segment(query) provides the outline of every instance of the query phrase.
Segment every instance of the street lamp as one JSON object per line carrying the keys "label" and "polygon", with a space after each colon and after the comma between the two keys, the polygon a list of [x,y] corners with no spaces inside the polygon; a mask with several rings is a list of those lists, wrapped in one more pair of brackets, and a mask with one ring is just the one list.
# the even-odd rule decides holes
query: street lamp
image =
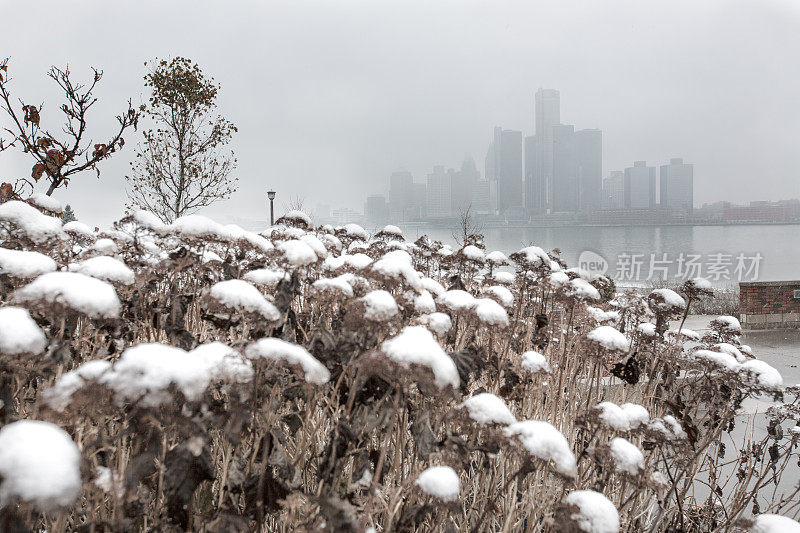
{"label": "street lamp", "polygon": [[273,190],[269,190],[267,193],[270,204],[270,225],[273,226],[274,224],[274,201],[276,194],[277,193]]}

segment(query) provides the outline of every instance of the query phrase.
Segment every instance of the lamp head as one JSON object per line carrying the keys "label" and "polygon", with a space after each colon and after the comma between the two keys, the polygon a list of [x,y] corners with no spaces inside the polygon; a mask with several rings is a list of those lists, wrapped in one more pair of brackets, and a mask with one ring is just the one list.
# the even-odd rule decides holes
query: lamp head
{"label": "lamp head", "polygon": [[267,192],[269,200],[274,200],[275,196],[276,196],[276,192],[272,190],[271,190]]}

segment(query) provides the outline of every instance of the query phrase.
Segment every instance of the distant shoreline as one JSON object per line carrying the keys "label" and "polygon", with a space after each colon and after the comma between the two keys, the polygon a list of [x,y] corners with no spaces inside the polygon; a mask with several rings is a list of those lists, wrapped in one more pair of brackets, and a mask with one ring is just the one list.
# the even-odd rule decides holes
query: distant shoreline
{"label": "distant shoreline", "polygon": [[[711,221],[705,222],[647,222],[625,223],[591,223],[569,222],[512,222],[502,223],[483,221],[479,218],[475,221],[484,229],[496,229],[511,228],[515,229],[534,228],[588,227],[642,227],[689,226],[693,227],[714,226],[789,226],[800,225],[800,221],[778,222],[767,222],[763,221],[755,222],[715,222]],[[401,226],[409,228],[426,228],[451,229],[459,222],[454,219],[448,219],[441,222],[404,222]]]}

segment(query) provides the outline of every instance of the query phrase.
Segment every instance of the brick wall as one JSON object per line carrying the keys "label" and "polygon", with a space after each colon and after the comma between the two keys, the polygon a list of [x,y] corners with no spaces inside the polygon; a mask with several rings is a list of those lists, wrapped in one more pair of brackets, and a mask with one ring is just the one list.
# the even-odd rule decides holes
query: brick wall
{"label": "brick wall", "polygon": [[743,282],[739,284],[740,290],[740,319],[744,327],[751,329],[790,327],[800,327],[800,298],[794,298],[794,290],[800,290],[800,280],[796,281],[762,282]]}

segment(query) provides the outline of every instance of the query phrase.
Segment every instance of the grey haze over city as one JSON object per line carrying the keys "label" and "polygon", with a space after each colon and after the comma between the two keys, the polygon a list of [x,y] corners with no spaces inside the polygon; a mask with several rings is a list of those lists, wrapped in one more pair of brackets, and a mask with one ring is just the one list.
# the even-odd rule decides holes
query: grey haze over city
{"label": "grey haze over city", "polygon": [[[560,91],[562,123],[602,130],[603,176],[642,160],[657,167],[679,157],[694,165],[694,202],[776,200],[800,197],[800,5],[793,1],[724,1],[482,2],[54,2],[3,2],[2,56],[10,56],[14,91],[31,103],[44,103],[43,124],[50,124],[62,96],[45,76],[49,67],[69,65],[77,78],[87,79],[92,65],[104,71],[90,132],[100,141],[131,97],[135,105],[147,99],[142,80],[146,59],[189,56],[222,85],[219,110],[240,128],[231,145],[238,159],[239,191],[202,212],[215,218],[265,219],[267,188],[275,188],[279,207],[298,195],[312,212],[318,204],[362,210],[367,195],[388,193],[390,173],[405,168],[421,183],[436,165],[458,168],[465,156],[472,156],[480,173],[495,126],[522,132],[523,137],[534,133],[534,93],[541,87]],[[89,223],[106,224],[120,217],[126,201],[125,176],[140,134],[127,134],[125,150],[102,164],[100,180],[91,171],[80,175],[54,195]],[[3,180],[30,175],[30,161],[9,150],[0,157]]]}

